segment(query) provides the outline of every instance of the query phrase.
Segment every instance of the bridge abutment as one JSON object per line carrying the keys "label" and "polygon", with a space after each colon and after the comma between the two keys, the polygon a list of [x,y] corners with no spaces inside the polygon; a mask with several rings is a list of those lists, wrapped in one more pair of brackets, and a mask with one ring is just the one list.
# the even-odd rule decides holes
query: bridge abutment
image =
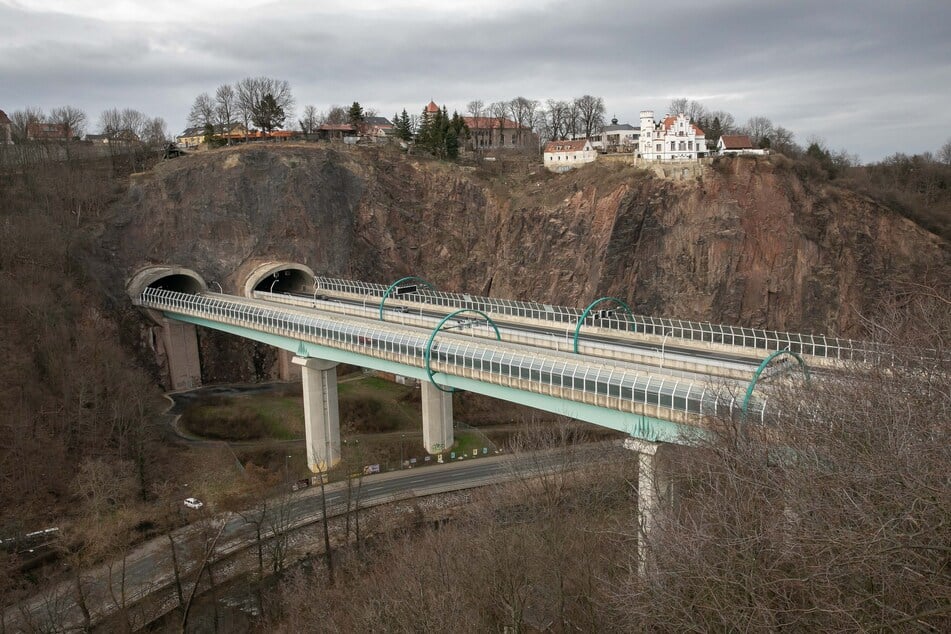
{"label": "bridge abutment", "polygon": [[171,389],[176,390],[191,389],[201,386],[201,370],[197,339],[196,329],[194,325],[162,317],[160,321],[161,327],[161,339],[167,362]]}
{"label": "bridge abutment", "polygon": [[430,382],[422,382],[421,388],[423,439],[426,451],[431,454],[437,454],[451,447],[454,441],[453,428],[452,394],[441,390]]}
{"label": "bridge abutment", "polygon": [[293,363],[301,367],[305,421],[305,439],[307,450],[308,465],[312,472],[318,473],[325,472],[341,460],[341,451],[336,363],[320,359],[299,357],[294,356]]}

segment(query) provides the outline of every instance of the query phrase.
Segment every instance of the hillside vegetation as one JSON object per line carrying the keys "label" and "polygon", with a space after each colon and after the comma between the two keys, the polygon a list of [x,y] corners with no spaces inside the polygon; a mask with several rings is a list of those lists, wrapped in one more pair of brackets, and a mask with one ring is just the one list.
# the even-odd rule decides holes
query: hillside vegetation
{"label": "hillside vegetation", "polygon": [[[0,408],[5,442],[0,448],[0,538],[55,525],[70,529],[69,551],[76,561],[96,560],[175,523],[183,486],[204,471],[190,468],[189,452],[164,443],[159,416],[163,375],[148,346],[150,326],[123,294],[126,279],[139,265],[171,262],[190,267],[232,292],[242,284],[237,272],[268,258],[303,262],[321,274],[385,282],[410,273],[425,276],[440,288],[582,306],[602,295],[622,297],[642,313],[864,337],[883,334],[869,327],[887,316],[908,315],[909,323],[890,322],[889,335],[908,335],[915,298],[934,296],[947,308],[948,242],[896,213],[878,191],[862,192],[861,180],[842,186],[781,157],[727,161],[693,182],[661,180],[631,166],[595,165],[558,177],[531,165],[463,167],[382,150],[289,145],[230,148],[170,161],[130,177],[121,161],[34,157],[29,164],[0,160],[0,292],[4,298],[0,315]],[[275,375],[273,351],[220,334],[200,331],[204,381],[257,380]],[[930,503],[945,501],[947,480],[931,484],[929,473],[908,472],[907,488],[929,485],[934,494],[909,522],[932,522]],[[928,447],[922,437],[947,446],[947,426],[907,432],[920,435],[907,447]],[[897,623],[915,610],[940,609],[906,603],[879,608]],[[861,409],[884,430],[903,428],[906,420],[897,415],[882,420]],[[930,312],[931,341],[942,342],[948,327]],[[913,570],[945,584],[944,572],[912,561]],[[942,223],[942,195],[919,202]],[[498,597],[504,614],[491,623],[512,622],[511,606]],[[945,410],[929,411],[932,424],[948,420]],[[17,570],[19,563],[0,553],[0,564]],[[11,592],[24,579],[5,574]],[[848,433],[858,438],[869,431],[857,426]],[[889,500],[901,492],[883,488]]]}

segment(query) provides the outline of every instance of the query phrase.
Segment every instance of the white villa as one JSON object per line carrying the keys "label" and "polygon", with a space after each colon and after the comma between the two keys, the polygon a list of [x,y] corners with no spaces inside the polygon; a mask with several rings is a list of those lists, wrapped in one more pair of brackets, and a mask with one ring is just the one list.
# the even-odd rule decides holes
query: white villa
{"label": "white villa", "polygon": [[639,144],[639,153],[642,159],[667,161],[680,160],[695,160],[706,153],[706,140],[703,130],[691,123],[686,114],[668,115],[659,123],[655,122],[653,111],[641,111],[640,116],[641,122]]}
{"label": "white villa", "polygon": [[550,141],[544,146],[543,159],[546,169],[553,172],[564,172],[587,163],[594,162],[597,158],[597,152],[589,140],[583,139],[581,140],[560,140]]}
{"label": "white villa", "polygon": [[[629,124],[619,124],[617,119],[613,118],[610,125],[605,125],[600,132],[588,137],[594,149],[604,152],[635,152],[638,148],[640,129]],[[583,135],[578,135],[583,139]]]}

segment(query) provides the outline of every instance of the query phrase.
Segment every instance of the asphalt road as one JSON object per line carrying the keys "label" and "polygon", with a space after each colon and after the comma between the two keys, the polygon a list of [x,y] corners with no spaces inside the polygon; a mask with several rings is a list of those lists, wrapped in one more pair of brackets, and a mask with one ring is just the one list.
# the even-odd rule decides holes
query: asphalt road
{"label": "asphalt road", "polygon": [[[364,476],[361,489],[361,507],[369,507],[410,498],[488,485],[514,478],[518,472],[529,475],[551,469],[562,461],[555,451],[526,455],[517,462],[509,455],[469,459],[446,464]],[[60,631],[82,627],[83,617],[76,600],[75,580],[67,580],[14,606],[4,606],[3,617],[7,632],[30,631]],[[207,536],[221,530],[216,554],[219,558],[253,546],[255,542],[255,526],[248,519],[260,514],[251,511],[242,514],[195,512],[197,521],[173,533],[180,567],[190,569],[195,559],[187,554],[199,552]],[[137,547],[126,555],[124,577],[126,602],[140,601],[151,593],[167,591],[174,578],[168,536],[161,536]],[[94,621],[116,611],[116,597],[122,596],[122,560],[82,572],[84,593]],[[320,486],[270,499],[268,510],[273,524],[292,530],[322,519]],[[597,443],[576,448],[575,460],[587,463],[621,452],[617,443]],[[347,497],[345,481],[325,486],[328,512],[331,516],[344,510]]]}

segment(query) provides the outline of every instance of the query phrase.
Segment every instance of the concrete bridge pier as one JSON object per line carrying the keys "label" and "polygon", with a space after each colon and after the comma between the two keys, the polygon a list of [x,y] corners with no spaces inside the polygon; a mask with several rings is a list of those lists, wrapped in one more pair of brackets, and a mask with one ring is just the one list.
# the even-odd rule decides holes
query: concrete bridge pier
{"label": "concrete bridge pier", "polygon": [[638,500],[637,504],[638,522],[638,574],[644,576],[648,573],[649,567],[651,534],[659,514],[672,498],[672,485],[667,468],[657,456],[657,452],[661,444],[628,437],[624,443],[625,448],[637,452],[638,456]]}
{"label": "concrete bridge pier", "polygon": [[158,320],[161,326],[161,345],[164,351],[167,363],[170,383],[173,390],[191,389],[201,386],[201,370],[197,339],[196,329],[195,325],[168,319],[162,315]]}
{"label": "concrete bridge pier", "polygon": [[341,460],[341,451],[338,398],[336,371],[336,363],[320,359],[299,357],[294,356],[293,363],[301,367],[303,390],[305,422],[305,438],[309,468],[315,473],[325,472]]}
{"label": "concrete bridge pier", "polygon": [[454,442],[453,427],[452,394],[441,390],[430,382],[422,382],[421,387],[423,436],[424,447],[429,454],[437,454],[450,448]]}

